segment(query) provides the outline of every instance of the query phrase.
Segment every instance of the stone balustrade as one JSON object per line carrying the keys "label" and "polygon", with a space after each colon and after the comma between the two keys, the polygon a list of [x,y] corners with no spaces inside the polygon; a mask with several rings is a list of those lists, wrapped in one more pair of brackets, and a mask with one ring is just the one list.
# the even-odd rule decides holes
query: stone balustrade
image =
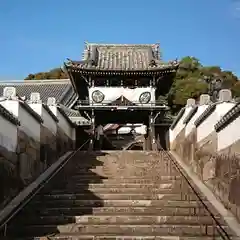
{"label": "stone balustrade", "polygon": [[232,99],[231,91],[225,89],[220,91],[218,103],[210,103],[210,97],[204,94],[200,98],[199,103],[193,103],[193,99],[189,100],[187,104],[180,112],[169,130],[170,148],[178,154],[184,162],[188,164],[204,183],[220,198],[227,208],[231,209],[240,221],[240,194],[238,190],[240,185],[240,125],[240,108],[238,103]]}

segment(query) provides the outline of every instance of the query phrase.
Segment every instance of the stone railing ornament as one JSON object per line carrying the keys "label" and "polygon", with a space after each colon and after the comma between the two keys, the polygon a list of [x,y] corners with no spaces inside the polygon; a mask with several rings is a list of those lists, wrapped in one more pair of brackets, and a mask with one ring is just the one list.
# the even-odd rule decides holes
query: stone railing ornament
{"label": "stone railing ornament", "polygon": [[223,89],[219,91],[219,102],[227,102],[232,101],[232,94],[231,90],[227,89]]}
{"label": "stone railing ornament", "polygon": [[190,98],[187,100],[186,107],[188,107],[196,105],[196,103],[195,99],[191,98]]}
{"label": "stone railing ornament", "polygon": [[10,99],[16,98],[16,88],[14,87],[5,87],[3,91],[3,95],[5,98]]}
{"label": "stone railing ornament", "polygon": [[203,94],[200,96],[199,105],[206,105],[211,103],[210,97],[211,96],[207,94]]}
{"label": "stone railing ornament", "polygon": [[47,100],[47,105],[50,106],[55,106],[56,104],[56,98],[53,97],[49,97]]}
{"label": "stone railing ornament", "polygon": [[30,102],[33,103],[42,103],[40,96],[40,93],[36,92],[32,92],[34,93],[31,93],[30,98]]}

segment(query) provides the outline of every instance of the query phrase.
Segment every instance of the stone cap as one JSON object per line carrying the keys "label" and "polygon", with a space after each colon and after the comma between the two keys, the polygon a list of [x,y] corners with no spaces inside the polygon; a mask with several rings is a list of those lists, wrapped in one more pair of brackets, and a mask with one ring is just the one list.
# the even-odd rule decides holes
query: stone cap
{"label": "stone cap", "polygon": [[232,94],[231,90],[227,89],[223,89],[219,91],[219,102],[227,102],[232,101]]}
{"label": "stone cap", "polygon": [[199,105],[206,105],[211,103],[210,97],[211,96],[207,94],[203,94],[200,96]]}
{"label": "stone cap", "polygon": [[3,96],[8,99],[15,99],[16,97],[16,88],[14,87],[4,87],[3,92]]}
{"label": "stone cap", "polygon": [[30,103],[34,103],[41,104],[42,103],[41,99],[40,94],[39,92],[32,92],[30,95]]}
{"label": "stone cap", "polygon": [[187,100],[186,107],[188,107],[196,105],[196,103],[195,99],[191,98],[190,98]]}
{"label": "stone cap", "polygon": [[48,97],[47,101],[47,105],[50,106],[55,106],[56,104],[56,98],[52,97]]}

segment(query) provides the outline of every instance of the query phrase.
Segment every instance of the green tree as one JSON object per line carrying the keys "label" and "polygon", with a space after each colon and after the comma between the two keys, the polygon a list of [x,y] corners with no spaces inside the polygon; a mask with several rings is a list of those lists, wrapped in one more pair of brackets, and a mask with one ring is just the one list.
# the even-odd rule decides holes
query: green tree
{"label": "green tree", "polygon": [[237,81],[233,87],[232,86],[232,90],[233,96],[239,98],[240,96],[240,81]]}
{"label": "green tree", "polygon": [[168,94],[168,100],[169,104],[172,108],[173,112],[176,112],[185,105],[187,98],[194,98],[197,100],[202,93],[208,93],[208,85],[206,82],[206,78],[215,79],[221,79],[223,83],[223,87],[227,88],[232,90],[234,96],[240,96],[240,83],[237,77],[230,71],[224,71],[218,66],[203,66],[197,58],[188,56],[181,59],[178,70],[175,77],[173,84]]}
{"label": "green tree", "polygon": [[64,72],[63,71],[61,68],[55,68],[47,72],[41,72],[34,74],[30,74],[24,79],[27,80],[35,80],[52,79],[67,79],[68,77],[68,75]]}

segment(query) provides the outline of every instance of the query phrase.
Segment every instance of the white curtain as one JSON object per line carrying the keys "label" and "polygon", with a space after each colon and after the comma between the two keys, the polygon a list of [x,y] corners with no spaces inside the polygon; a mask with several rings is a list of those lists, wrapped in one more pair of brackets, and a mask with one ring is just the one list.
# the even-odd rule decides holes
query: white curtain
{"label": "white curtain", "polygon": [[146,88],[133,88],[135,89],[120,87],[91,87],[93,88],[89,88],[89,98],[91,102],[92,100],[92,93],[97,90],[101,91],[105,96],[104,101],[101,103],[110,103],[123,96],[127,99],[132,102],[139,102],[139,98],[142,93],[145,92],[150,92],[151,94],[151,98],[150,102],[154,102],[155,100],[155,88],[148,87]]}

